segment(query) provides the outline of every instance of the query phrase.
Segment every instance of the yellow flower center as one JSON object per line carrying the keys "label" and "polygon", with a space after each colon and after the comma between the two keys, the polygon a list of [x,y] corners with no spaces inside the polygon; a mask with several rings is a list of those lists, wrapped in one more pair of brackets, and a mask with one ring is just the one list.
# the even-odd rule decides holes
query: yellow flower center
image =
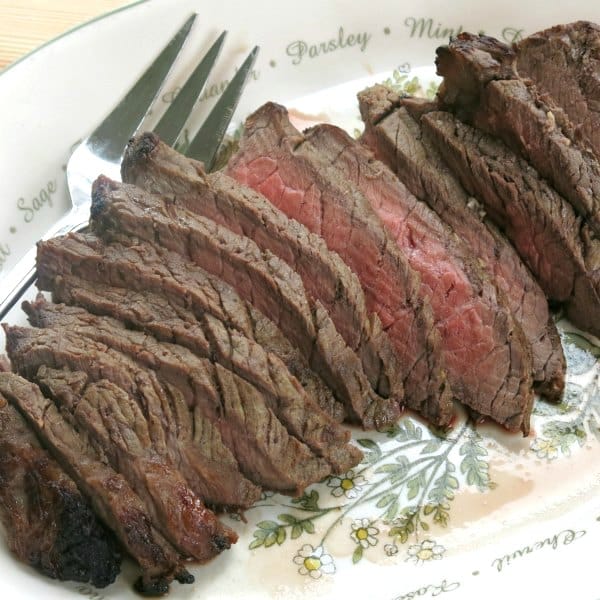
{"label": "yellow flower center", "polygon": [[356,535],[359,540],[363,540],[367,539],[368,535],[368,533],[367,529],[363,528],[359,528],[356,532]]}
{"label": "yellow flower center", "polygon": [[433,551],[430,549],[421,549],[417,554],[417,555],[419,559],[424,561],[431,560],[433,556]]}
{"label": "yellow flower center", "polygon": [[352,479],[351,479],[346,478],[341,481],[341,488],[346,491],[352,489],[354,486],[354,484]]}
{"label": "yellow flower center", "polygon": [[311,556],[304,559],[304,567],[309,571],[314,571],[319,569],[321,565],[321,563],[320,559],[314,556]]}

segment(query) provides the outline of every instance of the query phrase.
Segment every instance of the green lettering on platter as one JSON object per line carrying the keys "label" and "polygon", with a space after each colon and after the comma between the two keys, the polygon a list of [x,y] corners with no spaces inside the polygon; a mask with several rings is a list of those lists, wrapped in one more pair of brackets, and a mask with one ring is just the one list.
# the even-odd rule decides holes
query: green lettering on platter
{"label": "green lettering on platter", "polygon": [[23,219],[25,223],[31,223],[39,212],[46,207],[53,207],[53,196],[57,190],[57,185],[56,180],[52,180],[47,182],[46,186],[40,190],[36,196],[30,199],[25,199],[24,197],[20,197],[16,203],[18,210],[22,212]]}
{"label": "green lettering on platter", "polygon": [[416,598],[428,596],[431,597],[436,597],[444,593],[456,591],[460,587],[460,583],[456,582],[449,582],[444,579],[440,584],[432,584],[424,586],[416,590],[394,597],[392,600],[412,600]]}
{"label": "green lettering on platter", "polygon": [[513,27],[505,27],[502,31],[501,35],[503,40],[507,43],[512,44],[510,43],[515,43],[523,39],[524,35],[524,30],[522,27],[521,29]]}
{"label": "green lettering on platter", "polygon": [[317,58],[323,55],[348,48],[358,47],[362,53],[365,51],[371,38],[371,34],[366,32],[350,33],[346,33],[344,27],[339,27],[337,36],[324,40],[315,43],[311,43],[305,40],[296,40],[287,45],[286,50],[286,54],[292,58],[292,64],[297,65],[301,64],[305,58],[312,59]]}
{"label": "green lettering on platter", "polygon": [[0,270],[3,270],[2,269],[6,263],[11,253],[10,247],[7,243],[0,242]]}
{"label": "green lettering on platter", "polygon": [[555,550],[562,546],[567,546],[586,535],[586,530],[580,530],[576,531],[571,529],[566,529],[552,536],[515,550],[513,553],[494,559],[490,565],[500,572],[515,560],[526,556],[544,548],[548,548]]}
{"label": "green lettering on platter", "polygon": [[[199,97],[198,102],[203,102],[212,98],[216,98],[222,94],[230,83],[231,79],[226,79],[211,84],[207,86]],[[172,102],[181,90],[181,85],[171,90],[164,93],[162,97],[163,102],[168,103]],[[252,69],[249,75],[248,81],[254,80],[255,81],[260,78],[260,71]]]}
{"label": "green lettering on platter", "polygon": [[409,30],[409,34],[411,38],[445,39],[446,40],[459,34],[463,31],[463,26],[453,27],[448,27],[440,22],[436,22],[433,18],[415,17],[407,17],[403,23]]}

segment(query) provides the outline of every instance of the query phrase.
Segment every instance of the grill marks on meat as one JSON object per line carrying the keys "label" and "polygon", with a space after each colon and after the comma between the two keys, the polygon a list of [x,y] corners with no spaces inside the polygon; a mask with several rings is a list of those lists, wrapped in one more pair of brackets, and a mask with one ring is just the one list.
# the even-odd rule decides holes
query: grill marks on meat
{"label": "grill marks on meat", "polygon": [[405,403],[423,414],[438,426],[447,426],[452,418],[451,395],[442,363],[439,336],[434,327],[431,309],[427,300],[419,295],[419,278],[410,267],[361,193],[348,182],[343,180],[319,155],[317,150],[291,125],[284,107],[268,103],[248,118],[238,154],[229,163],[228,174],[262,193],[288,216],[302,223],[311,231],[323,237],[330,250],[337,252],[357,275],[364,290],[368,309],[377,313],[397,352],[405,390]]}
{"label": "grill marks on meat", "polygon": [[[102,521],[111,528],[123,546],[142,568],[142,576],[135,585],[138,590],[148,595],[164,594],[168,591],[169,582],[176,578],[189,582],[194,581],[182,566],[181,557],[154,527],[145,505],[130,487],[124,477],[105,464],[102,456],[98,454],[62,415],[52,401],[45,398],[37,386],[23,379],[3,373],[0,377],[0,391],[24,416],[28,423],[83,492]],[[14,346],[17,342],[17,330],[9,329],[7,337],[9,346],[7,351],[12,360]]]}
{"label": "grill marks on meat", "polygon": [[366,128],[362,139],[374,152],[377,158],[390,166],[413,194],[428,204],[455,233],[468,244],[473,254],[477,256],[502,293],[512,313],[521,327],[532,350],[533,375],[538,391],[551,399],[559,399],[564,388],[565,360],[557,330],[551,318],[544,293],[513,247],[488,219],[482,220],[468,195],[440,156],[433,142],[413,116],[418,112],[425,113],[432,108],[413,100],[409,103],[384,86],[375,86],[359,94],[359,103]]}
{"label": "grill marks on meat", "polygon": [[426,204],[416,199],[386,166],[373,158],[369,150],[340,129],[329,125],[319,125],[305,132],[305,136],[339,171],[341,175],[354,183],[368,199],[371,205],[407,257],[412,268],[420,274],[423,293],[430,301],[442,341],[449,380],[453,390],[462,402],[484,415],[492,415],[512,429],[527,431],[532,402],[531,356],[520,328],[515,322],[502,296],[497,295],[496,288],[466,247]]}
{"label": "grill marks on meat", "polygon": [[[120,570],[121,557],[112,534],[101,524],[73,481],[42,447],[19,413],[0,392],[0,519],[6,531],[9,548],[22,561],[52,578],[90,583],[100,589],[113,582]],[[0,388],[11,384],[6,381],[16,380],[19,376],[9,373],[0,376]]]}
{"label": "grill marks on meat", "polygon": [[[349,444],[350,432],[328,417],[305,393],[297,381],[288,377],[287,370],[277,358],[271,362],[262,349],[255,345],[252,355],[248,350],[248,344],[244,339],[238,340],[234,331],[231,338],[224,326],[214,318],[208,317],[210,335],[215,342],[213,346],[204,348],[204,358],[220,353],[223,359],[220,364],[227,367],[229,362],[242,365],[240,369],[256,375],[245,379],[260,379],[259,388],[265,395],[270,407],[291,435],[306,443],[317,455],[325,458],[336,473],[344,473],[359,462],[362,456],[359,450]],[[51,304],[40,298],[33,304],[26,304],[24,308],[32,323],[37,326],[63,328],[106,344],[134,357],[147,353],[163,357],[169,352],[173,353],[177,347],[170,344],[159,343],[145,333],[126,330],[121,322],[111,318],[95,316],[80,308]],[[182,359],[187,362],[188,353],[179,351]],[[123,305],[133,310],[136,306],[127,302]],[[249,502],[259,499],[255,496]]]}
{"label": "grill marks on meat", "polygon": [[584,143],[589,145],[597,158],[600,154],[600,26],[589,22],[581,21],[569,24],[556,26],[529,36],[521,41],[516,46],[517,69],[520,76],[532,79],[540,93],[549,95],[557,105],[563,109],[574,124],[575,134]]}
{"label": "grill marks on meat", "polygon": [[211,220],[194,214],[179,206],[173,198],[151,195],[134,186],[112,182],[104,177],[93,184],[92,221],[95,229],[110,237],[112,231],[123,234],[137,236],[176,252],[229,283],[245,298],[251,301],[258,310],[270,316],[292,342],[298,346],[311,365],[323,378],[345,404],[350,413],[349,417],[369,428],[384,428],[397,420],[399,413],[397,404],[377,396],[369,385],[356,355],[346,346],[321,303],[317,300],[312,308],[299,276],[286,264],[268,251],[262,252],[251,239],[235,234]]}
{"label": "grill marks on meat", "polygon": [[385,397],[401,398],[402,387],[393,350],[377,316],[367,312],[364,295],[357,278],[337,254],[329,251],[322,238],[309,232],[303,225],[289,218],[261,195],[220,172],[205,174],[200,163],[187,158],[163,143],[153,133],[144,133],[131,141],[126,150],[122,165],[123,180],[135,184],[152,193],[175,195],[179,204],[196,213],[209,218],[230,229],[235,233],[249,237],[263,250],[268,250],[285,262],[299,274],[309,295],[323,304],[346,344],[359,355],[365,373],[376,392]]}
{"label": "grill marks on meat", "polygon": [[600,334],[600,281],[598,276],[600,265],[600,244],[568,203],[553,190],[526,161],[518,157],[501,143],[482,132],[462,123],[447,113],[431,113],[423,120],[424,124],[436,138],[438,146],[450,165],[460,176],[466,188],[479,197],[492,217],[506,233],[538,279],[548,297],[555,301],[565,303],[568,316],[574,324],[595,334]]}
{"label": "grill marks on meat", "polygon": [[436,62],[438,73],[445,78],[438,92],[442,108],[455,112],[460,119],[502,139],[506,144],[525,158],[570,202],[578,213],[585,218],[596,235],[600,234],[600,163],[579,141],[573,125],[563,110],[556,105],[548,95],[542,96],[533,83],[519,78],[516,71],[514,50],[493,38],[462,33],[447,46],[438,48]]}
{"label": "grill marks on meat", "polygon": [[[88,295],[97,283],[133,290],[140,293],[151,293],[165,298],[169,305],[182,318],[191,323],[202,321],[207,314],[219,319],[230,329],[236,330],[280,358],[309,394],[316,399],[320,406],[337,420],[343,420],[344,408],[335,399],[326,384],[313,372],[297,349],[293,347],[273,322],[240,298],[232,287],[198,267],[184,260],[180,255],[146,243],[128,240],[131,245],[113,243],[108,245],[91,234],[72,234],[62,238],[43,242],[38,245],[37,265],[38,269],[38,288],[56,293],[61,301],[72,302],[59,294],[69,294],[93,312],[102,312],[104,308]],[[87,286],[75,290],[76,284],[72,285],[72,276],[88,282]],[[147,310],[139,315],[148,320]]]}
{"label": "grill marks on meat", "polygon": [[[324,460],[316,457],[305,445],[289,435],[255,388],[219,365],[193,356],[183,348],[164,344],[154,351],[148,347],[140,348],[123,343],[120,349],[135,354],[135,360],[155,372],[160,383],[177,391],[189,407],[197,410],[217,428],[225,444],[232,452],[245,476],[265,488],[284,493],[297,495],[307,486],[329,474],[330,470]],[[125,356],[101,343],[64,329],[59,331],[10,328],[8,334],[13,348],[11,359],[18,362],[19,368],[30,370],[42,365],[83,371],[96,380],[108,379],[122,387],[136,385],[122,380],[128,370],[116,370],[120,362],[127,365]],[[160,429],[163,412],[155,409],[151,419],[152,405],[145,412],[148,419],[156,422],[156,427]],[[142,371],[135,376],[143,376],[146,371]]]}

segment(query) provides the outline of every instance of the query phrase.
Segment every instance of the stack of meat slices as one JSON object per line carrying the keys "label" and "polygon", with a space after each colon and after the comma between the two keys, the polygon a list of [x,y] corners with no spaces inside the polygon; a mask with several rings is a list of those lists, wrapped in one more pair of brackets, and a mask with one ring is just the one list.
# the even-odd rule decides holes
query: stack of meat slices
{"label": "stack of meat slices", "polygon": [[[173,579],[190,583],[185,560],[208,561],[237,540],[214,512],[251,507],[263,489],[293,495],[329,475],[344,473],[362,459],[342,422],[380,431],[390,427],[407,407],[441,430],[452,426],[456,401],[477,418],[491,419],[510,431],[528,434],[534,393],[558,401],[564,388],[565,360],[547,300],[563,304],[575,324],[598,335],[600,305],[597,280],[600,167],[597,156],[598,27],[579,23],[536,34],[512,49],[488,37],[462,34],[438,51],[438,70],[445,78],[436,103],[405,98],[380,85],[361,92],[358,103],[367,128],[359,141],[328,124],[297,132],[283,107],[268,102],[248,118],[238,151],[224,171],[206,174],[202,165],[174,151],[149,132],[131,140],[122,163],[123,184],[99,176],[93,187],[91,230],[38,244],[38,287],[53,294],[23,305],[33,328],[6,326],[7,351],[15,373],[0,373],[0,447],[35,464],[37,486],[55,485],[66,494],[48,496],[46,516],[25,513],[6,529],[18,556],[54,576],[74,578],[68,552],[63,562],[48,560],[76,519],[85,520],[101,570],[79,555],[79,579],[103,585],[118,571],[118,546],[138,562],[142,573],[136,587],[147,594],[163,593]],[[15,461],[0,465],[10,484],[2,493],[1,518],[25,485],[23,466]],[[32,551],[33,530],[43,531],[48,514],[61,526],[48,538],[50,551]],[[558,72],[568,74],[576,89],[566,96],[555,84]],[[65,497],[74,507],[70,526],[63,518]]]}

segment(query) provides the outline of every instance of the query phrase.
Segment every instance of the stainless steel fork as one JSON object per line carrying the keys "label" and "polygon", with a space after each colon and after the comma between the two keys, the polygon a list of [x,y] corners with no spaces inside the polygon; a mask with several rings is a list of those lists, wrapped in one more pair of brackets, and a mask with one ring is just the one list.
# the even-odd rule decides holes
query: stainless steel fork
{"label": "stainless steel fork", "polygon": [[[176,60],[197,16],[191,15],[145,72],[114,109],[87,138],[76,147],[67,162],[67,182],[72,206],[68,213],[50,228],[41,239],[48,239],[87,226],[91,202],[91,185],[98,175],[104,174],[114,179],[120,179],[120,164],[126,144],[139,128],[148,112],[154,107],[164,82]],[[195,135],[185,151],[188,156],[202,161],[207,169],[211,168],[257,56],[259,47],[255,47],[246,58]],[[184,130],[199,96],[218,57],[226,36],[224,31],[200,61],[154,129],[164,142],[174,146]],[[34,246],[2,279],[0,298],[0,320],[4,319],[8,312],[36,279],[35,259],[37,250]]]}

